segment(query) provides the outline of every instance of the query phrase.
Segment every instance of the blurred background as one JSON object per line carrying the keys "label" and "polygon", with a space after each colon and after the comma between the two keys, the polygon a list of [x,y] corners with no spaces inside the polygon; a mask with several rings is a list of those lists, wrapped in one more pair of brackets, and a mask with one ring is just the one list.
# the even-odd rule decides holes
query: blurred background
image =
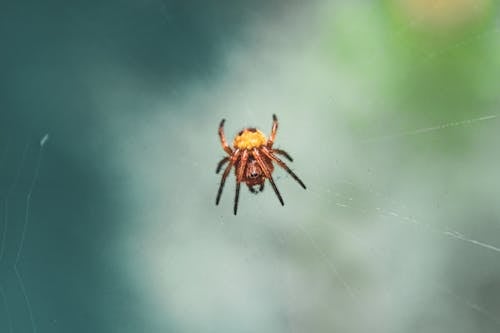
{"label": "blurred background", "polygon": [[[0,123],[0,332],[491,332],[500,332],[500,157],[498,153],[500,122],[500,15],[498,2],[491,0],[283,1],[182,1],[162,0],[82,1],[3,1],[0,16],[1,56]],[[286,203],[282,208],[269,186],[257,196],[242,188],[238,216],[232,214],[235,181],[231,172],[218,207],[214,201],[220,178],[214,167],[224,155],[217,137],[218,122],[225,117],[228,141],[243,127],[254,126],[269,134],[273,112],[280,122],[275,146],[287,150],[295,160],[290,165],[308,187],[305,192],[286,172],[277,168],[273,174]]]}

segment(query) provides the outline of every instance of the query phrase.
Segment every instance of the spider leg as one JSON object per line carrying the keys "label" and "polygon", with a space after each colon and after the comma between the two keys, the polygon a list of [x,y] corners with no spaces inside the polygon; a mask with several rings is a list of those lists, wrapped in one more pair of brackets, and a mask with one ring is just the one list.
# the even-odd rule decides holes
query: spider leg
{"label": "spider leg", "polygon": [[265,148],[262,148],[262,152],[269,158],[273,160],[280,166],[288,172],[305,190],[306,188],[306,187],[304,183],[302,181],[286,164],[281,160],[271,153]]}
{"label": "spider leg", "polygon": [[224,164],[228,162],[231,159],[228,157],[223,158],[220,162],[219,160],[219,162],[216,169],[216,174],[218,174],[223,166],[224,166]]}
{"label": "spider leg", "polygon": [[259,190],[261,193],[264,189],[264,183],[263,181],[260,185]]}
{"label": "spider leg", "polygon": [[218,132],[220,139],[222,147],[229,155],[232,155],[233,153],[232,149],[231,149],[227,143],[224,133],[224,127],[225,119],[222,119],[219,126]]}
{"label": "spider leg", "polygon": [[267,142],[267,147],[272,148],[272,146],[274,142],[278,126],[278,122],[277,118],[275,114],[273,114],[273,121],[271,133]]}
{"label": "spider leg", "polygon": [[278,198],[282,206],[284,205],[284,202],[279,191],[276,186],[270,172],[263,161],[257,149],[254,148],[253,153],[254,156],[257,162],[261,168],[265,175],[269,180],[272,186],[274,191]]}
{"label": "spider leg", "polygon": [[236,185],[236,190],[235,194],[234,207],[233,209],[234,215],[237,215],[237,211],[239,198],[240,188],[240,182],[237,182]]}
{"label": "spider leg", "polygon": [[272,149],[272,153],[274,153],[282,155],[286,158],[291,162],[293,162],[293,160],[291,156],[285,151],[280,149]]}
{"label": "spider leg", "polygon": [[236,215],[238,206],[240,188],[240,184],[243,178],[245,169],[247,164],[248,156],[248,151],[244,150],[238,166],[236,178],[236,189],[234,203],[234,215]]}
{"label": "spider leg", "polygon": [[222,176],[221,180],[216,199],[216,205],[220,204],[219,203],[223,188],[227,177],[232,167],[236,162],[239,157],[240,153],[239,149],[234,154],[224,172]]}

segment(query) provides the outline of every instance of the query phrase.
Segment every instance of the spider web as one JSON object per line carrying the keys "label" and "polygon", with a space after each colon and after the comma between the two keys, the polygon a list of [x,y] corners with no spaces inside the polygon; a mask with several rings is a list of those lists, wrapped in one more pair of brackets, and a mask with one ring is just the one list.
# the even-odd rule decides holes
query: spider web
{"label": "spider web", "polygon": [[[133,164],[138,183],[143,183],[149,174],[165,176],[154,177],[153,194],[145,204],[153,222],[143,231],[149,247],[138,257],[150,259],[148,275],[136,274],[134,284],[152,286],[141,289],[154,300],[160,318],[163,311],[184,330],[189,331],[208,327],[214,331],[365,331],[404,332],[435,331],[444,332],[497,331],[500,327],[499,314],[498,259],[500,248],[498,233],[499,212],[494,203],[498,193],[497,158],[492,156],[498,142],[498,98],[484,97],[484,108],[439,117],[424,113],[421,118],[383,111],[402,103],[376,91],[377,82],[369,75],[391,51],[388,47],[367,41],[368,46],[375,46],[359,70],[346,73],[340,62],[332,66],[316,56],[318,40],[301,45],[313,34],[308,28],[315,19],[295,21],[312,14],[308,9],[296,8],[279,20],[255,28],[257,43],[235,47],[225,60],[226,66],[218,84],[195,83],[189,89],[188,100],[161,103],[157,108],[189,113],[191,109],[205,111],[187,119],[176,114],[163,114],[155,119],[162,131],[151,131],[149,124],[142,132],[142,145],[152,147],[157,141],[182,146],[173,166],[172,157],[153,150],[141,158],[148,166]],[[220,206],[212,207],[218,180],[206,180],[213,168],[204,161],[217,161],[222,155],[216,139],[216,125],[221,118],[226,118],[226,135],[230,137],[244,126],[254,126],[268,132],[272,113],[277,113],[280,123],[276,144],[291,153],[295,160],[291,165],[309,187],[304,193],[284,171],[276,171],[277,183],[285,199],[285,207],[281,209],[269,187],[259,197],[242,192],[238,217],[231,216],[234,180],[226,184]],[[424,68],[436,59],[445,59],[478,40],[496,38],[499,29],[493,26],[443,46],[404,51],[423,53],[411,65]],[[367,19],[378,10],[376,5],[357,3],[353,5],[326,7],[332,10],[360,10]],[[406,85],[415,73],[402,71],[392,78],[394,85]],[[445,142],[461,145],[457,136],[469,138],[461,151],[449,151]],[[401,27],[390,36],[404,39],[409,27]],[[354,44],[363,32],[355,29],[348,34]],[[160,194],[173,186],[182,195]],[[140,249],[125,235],[130,242],[129,254]],[[139,148],[130,148],[125,155],[134,156]],[[369,125],[357,119],[357,113],[369,120]],[[204,144],[208,137],[215,137],[213,145]],[[409,111],[411,106],[400,105],[402,113]],[[420,19],[416,17],[408,26],[417,25]],[[283,38],[285,29],[292,40]],[[304,86],[304,82],[316,82],[313,86]]]}
{"label": "spider web", "polygon": [[[50,135],[46,134],[39,141],[39,146],[34,148],[32,142],[26,142],[19,160],[10,165],[10,146],[9,141],[5,139],[1,159],[3,172],[8,175],[11,169],[13,174],[3,181],[1,201],[2,223],[0,238],[0,266],[1,270],[0,289],[0,294],[4,311],[0,312],[2,316],[2,331],[11,332],[28,330],[37,333],[37,327],[30,298],[28,293],[22,268],[23,251],[30,222],[32,196],[35,189],[40,170],[43,150]],[[36,156],[30,169],[26,161],[33,160],[31,155]],[[21,195],[22,199],[18,199]]]}
{"label": "spider web", "polygon": [[[112,15],[137,24],[130,31],[113,21],[113,29],[132,32],[125,38],[120,52],[103,55],[93,49],[93,43],[56,53],[83,53],[81,87],[87,95],[64,103],[71,115],[91,114],[78,144],[71,140],[72,163],[60,163],[55,154],[48,160],[45,151],[53,140],[37,130],[31,132],[36,139],[3,136],[0,143],[0,332],[498,332],[500,328],[500,177],[498,177],[498,131],[500,130],[495,56],[472,59],[465,70],[483,61],[491,62],[470,75],[480,73],[486,82],[478,87],[477,104],[462,106],[459,94],[454,98],[460,113],[438,113],[431,103],[412,103],[412,92],[423,87],[413,86],[417,68],[427,74],[481,42],[491,46],[483,51],[498,55],[498,13],[492,8],[493,23],[439,45],[421,45],[411,40],[413,29],[425,19],[416,16],[408,22],[388,26],[379,13],[387,3],[318,1],[304,6],[301,2],[285,5],[263,3],[208,6],[201,16],[198,3],[169,1],[99,5],[107,21]],[[226,136],[230,138],[243,127],[254,126],[269,134],[273,112],[280,122],[275,146],[290,152],[295,162],[289,164],[309,188],[305,191],[286,172],[277,168],[274,175],[286,206],[281,207],[268,183],[263,193],[252,195],[243,187],[237,217],[232,215],[235,182],[233,175],[227,181],[219,207],[214,202],[220,175],[215,175],[215,165],[223,155],[216,133],[220,118],[226,118]],[[74,195],[74,187],[57,188],[60,192],[42,192],[57,203],[47,208],[58,212],[59,221],[44,220],[45,215],[33,208],[34,203],[53,203],[36,192],[44,172],[62,174],[66,168],[83,169],[78,175],[89,180],[89,196],[111,201],[109,218],[99,218],[97,200],[87,200],[85,194],[75,195],[78,204],[62,207],[63,199]],[[76,20],[67,26],[83,25],[88,21],[103,31],[100,47],[122,35],[99,26],[99,14],[80,7]],[[56,252],[45,251],[48,243],[54,242],[57,252],[69,254],[53,264]],[[71,130],[59,132],[59,142],[75,138]],[[428,100],[439,100],[440,93],[450,96],[445,87]],[[468,2],[472,9],[485,5],[483,0]],[[78,220],[71,211],[91,212]],[[54,128],[63,113],[51,117]],[[434,6],[445,6],[448,1],[435,2]],[[43,169],[48,163],[56,169]]]}

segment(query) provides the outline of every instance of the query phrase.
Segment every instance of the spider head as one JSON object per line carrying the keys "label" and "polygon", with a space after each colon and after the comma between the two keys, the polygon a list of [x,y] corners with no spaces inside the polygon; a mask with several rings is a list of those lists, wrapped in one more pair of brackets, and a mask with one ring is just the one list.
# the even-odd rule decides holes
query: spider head
{"label": "spider head", "polygon": [[251,150],[251,149],[260,147],[267,144],[267,138],[262,132],[255,128],[245,128],[244,130],[240,131],[234,140],[233,145],[235,149],[245,150]]}

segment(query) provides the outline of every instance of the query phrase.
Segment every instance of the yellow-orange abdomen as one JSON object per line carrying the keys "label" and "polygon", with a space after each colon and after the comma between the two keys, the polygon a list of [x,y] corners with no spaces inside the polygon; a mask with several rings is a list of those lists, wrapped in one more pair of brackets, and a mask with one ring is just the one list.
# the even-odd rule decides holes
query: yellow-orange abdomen
{"label": "yellow-orange abdomen", "polygon": [[241,131],[235,138],[233,144],[234,148],[239,149],[245,149],[250,150],[267,144],[267,139],[265,135],[260,131],[254,128],[248,128]]}

